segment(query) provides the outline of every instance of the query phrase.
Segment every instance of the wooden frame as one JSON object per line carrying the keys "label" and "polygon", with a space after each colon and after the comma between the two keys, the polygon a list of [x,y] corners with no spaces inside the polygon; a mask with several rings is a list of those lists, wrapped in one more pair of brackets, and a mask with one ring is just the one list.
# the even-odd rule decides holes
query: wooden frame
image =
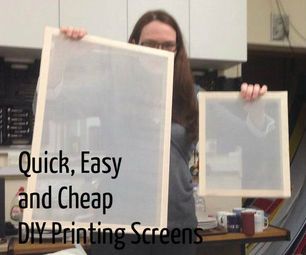
{"label": "wooden frame", "polygon": [[[158,226],[150,226],[142,225],[137,228],[138,230],[142,230],[148,227],[155,227],[162,228],[167,226],[168,190],[169,167],[170,147],[172,100],[173,74],[174,53],[170,52],[158,50],[136,45],[90,36],[86,36],[82,41],[91,43],[104,45],[110,47],[121,49],[136,53],[141,53],[146,55],[159,57],[166,60],[167,72],[166,86],[164,89],[166,96],[165,108],[164,131],[163,148],[162,169],[157,169],[157,171],[161,171],[162,178],[161,197],[159,205],[161,212]],[[51,50],[53,46],[52,38],[63,38],[63,40],[68,40],[60,34],[59,29],[50,28],[46,28],[45,33],[41,64],[38,97],[36,113],[31,156],[37,159],[41,154],[41,145],[43,133],[43,125],[45,113],[45,106],[47,95],[48,80],[50,68],[50,60]],[[32,177],[28,178],[27,193],[35,192],[37,183],[37,174],[32,173]],[[95,222],[94,227],[101,228],[108,227],[115,229],[123,227],[126,228],[126,232],[131,232],[131,225],[113,224],[105,224],[97,225]],[[33,221],[33,209],[27,208],[24,212],[24,222],[29,223]],[[66,221],[62,222],[62,227],[88,227],[88,223],[81,222],[77,222],[72,226],[71,222]],[[51,228],[52,221],[46,219],[46,227]]]}
{"label": "wooden frame", "polygon": [[[269,92],[259,100],[254,102],[244,102],[239,93],[237,92],[199,92],[199,111],[200,115],[199,120],[199,168],[200,166],[199,175],[199,194],[205,196],[224,196],[259,197],[290,197],[290,167],[289,154],[288,131],[287,92]],[[252,107],[259,103],[261,99],[262,102],[269,101],[274,101],[278,102],[280,107],[278,111],[280,118],[279,133],[280,148],[275,148],[280,150],[281,157],[282,177],[281,175],[282,185],[281,189],[261,189],[243,188],[239,189],[221,188],[209,189],[207,183],[207,171],[206,164],[207,160],[206,155],[207,148],[206,143],[207,140],[206,133],[208,127],[206,121],[207,108],[206,107],[207,101],[211,99],[221,101],[239,102],[243,105],[248,104]],[[230,130],[232,127],[225,122],[223,124]],[[254,146],[251,143],[250,146]]]}

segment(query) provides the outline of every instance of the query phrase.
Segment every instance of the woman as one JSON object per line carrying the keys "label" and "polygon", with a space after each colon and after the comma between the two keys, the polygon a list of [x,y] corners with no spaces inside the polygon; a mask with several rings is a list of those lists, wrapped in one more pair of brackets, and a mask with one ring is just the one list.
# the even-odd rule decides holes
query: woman
{"label": "woman", "polygon": [[[168,229],[185,228],[196,229],[197,223],[193,194],[192,178],[189,171],[188,164],[193,145],[196,143],[198,134],[198,112],[196,95],[191,71],[180,29],[174,18],[164,11],[157,10],[145,13],[137,22],[129,39],[130,43],[171,51],[175,53],[173,92],[172,121],[171,136],[170,161],[169,192],[168,217]],[[173,245],[155,245],[150,248],[153,254],[190,254],[194,253],[194,249],[193,245]],[[247,100],[253,100],[264,94],[268,90],[265,85],[261,87],[257,84],[253,86],[245,83],[241,85],[241,96]],[[87,34],[83,29],[68,28],[61,28],[62,33],[73,39],[81,39]],[[148,251],[141,251],[141,247],[135,246],[130,252],[134,254],[139,251],[139,254],[143,254]],[[121,254],[128,254],[127,250],[123,250]],[[101,246],[101,251],[106,248]]]}

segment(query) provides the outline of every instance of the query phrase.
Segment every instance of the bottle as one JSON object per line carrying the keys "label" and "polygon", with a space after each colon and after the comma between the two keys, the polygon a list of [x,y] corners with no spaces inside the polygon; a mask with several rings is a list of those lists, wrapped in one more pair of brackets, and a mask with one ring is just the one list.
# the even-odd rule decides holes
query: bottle
{"label": "bottle", "polygon": [[206,213],[205,203],[204,198],[198,195],[198,187],[196,186],[193,187],[193,192],[195,203],[196,217],[197,215],[198,222],[202,222],[205,218],[207,216]]}
{"label": "bottle", "polygon": [[12,221],[13,219],[14,223],[16,223],[20,222],[22,219],[23,213],[23,209],[19,207],[19,202],[21,198],[21,197],[20,193],[24,192],[24,187],[21,186],[18,190],[16,194],[12,200],[11,204],[10,217]]}

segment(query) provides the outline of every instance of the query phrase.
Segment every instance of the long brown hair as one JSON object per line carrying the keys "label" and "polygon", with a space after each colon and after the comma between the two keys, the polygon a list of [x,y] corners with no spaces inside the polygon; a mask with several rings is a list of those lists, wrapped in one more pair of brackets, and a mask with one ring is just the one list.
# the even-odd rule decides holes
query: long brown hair
{"label": "long brown hair", "polygon": [[166,12],[161,10],[147,11],[137,22],[129,38],[129,43],[134,43],[139,44],[139,42],[142,30],[145,26],[151,22],[156,20],[171,26],[176,32],[176,54],[174,62],[174,73],[173,96],[172,119],[173,122],[183,125],[186,129],[190,141],[195,141],[198,136],[198,108],[193,79],[183,40],[182,34],[178,25],[174,18]]}

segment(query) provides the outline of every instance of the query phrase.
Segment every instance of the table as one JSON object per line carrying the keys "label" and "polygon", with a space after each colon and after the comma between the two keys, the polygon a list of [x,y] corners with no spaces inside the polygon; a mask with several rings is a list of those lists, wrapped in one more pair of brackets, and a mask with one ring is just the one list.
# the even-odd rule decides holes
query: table
{"label": "table", "polygon": [[[248,243],[264,242],[279,241],[290,240],[290,232],[285,229],[271,226],[264,231],[265,232],[257,233],[252,236],[247,236],[242,233],[230,233],[215,235],[211,235],[203,234],[203,243],[198,246],[198,255],[207,255],[205,254],[214,255],[220,255],[224,254],[231,255],[245,255],[245,244]],[[15,255],[31,255],[48,253],[55,252],[60,250],[75,247],[70,243],[66,244],[60,243],[56,243],[54,244],[46,242],[42,244],[19,244],[17,238],[11,240],[7,246],[7,252],[0,251],[0,254]],[[90,252],[90,246],[86,244],[85,249]]]}
{"label": "table", "polygon": [[286,229],[273,226],[269,226],[264,232],[257,233],[252,236],[247,236],[242,233],[229,233],[217,235],[203,235],[203,243],[198,248],[198,255],[207,255],[205,254],[214,255],[220,255],[224,254],[231,255],[245,255],[245,244],[250,243],[266,242],[290,240],[290,232]]}

